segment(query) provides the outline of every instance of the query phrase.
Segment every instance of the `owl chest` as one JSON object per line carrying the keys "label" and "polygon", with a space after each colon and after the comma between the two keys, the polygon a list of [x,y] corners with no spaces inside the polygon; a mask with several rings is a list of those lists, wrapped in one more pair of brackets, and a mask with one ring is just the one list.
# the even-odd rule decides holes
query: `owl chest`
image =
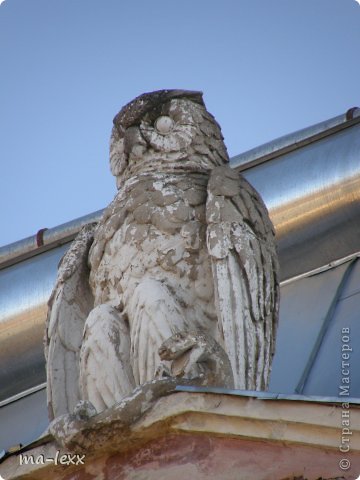
{"label": "owl chest", "polygon": [[194,181],[187,179],[156,179],[138,184],[128,194],[116,214],[124,219],[116,232],[108,241],[97,274],[98,279],[107,279],[110,297],[125,290],[130,291],[145,275],[185,288],[210,282],[211,270],[205,242],[206,230],[205,212],[206,196],[206,180],[201,177],[195,177]]}
{"label": "owl chest", "polygon": [[159,269],[183,276],[195,277],[198,267],[203,261],[202,254],[205,247],[205,237],[206,227],[204,223],[205,209],[205,204],[198,205],[196,209],[191,207],[182,199],[178,199],[175,204],[165,205],[159,205],[153,204],[149,201],[127,214],[124,222],[108,244],[106,250],[107,254],[119,268],[118,275],[143,276],[147,271]]}

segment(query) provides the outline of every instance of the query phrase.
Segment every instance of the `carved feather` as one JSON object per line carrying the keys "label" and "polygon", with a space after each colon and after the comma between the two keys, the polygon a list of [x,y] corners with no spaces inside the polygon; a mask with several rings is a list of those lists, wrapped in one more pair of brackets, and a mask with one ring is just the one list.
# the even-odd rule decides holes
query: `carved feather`
{"label": "carved feather", "polygon": [[219,322],[220,333],[223,337],[225,348],[231,360],[234,373],[235,388],[255,390],[266,389],[273,351],[278,309],[278,268],[273,229],[265,206],[257,193],[244,178],[227,166],[213,168],[208,184],[208,196],[206,208],[207,220],[207,241],[208,251],[211,257],[215,291],[215,299]]}
{"label": "carved feather", "polygon": [[92,242],[95,224],[89,224],[82,229],[60,262],[59,267],[58,278],[48,303],[49,306],[45,337],[45,354],[47,362],[47,372],[48,386],[47,390],[49,415],[50,419],[65,413],[72,412],[80,398],[79,389],[79,354],[83,336],[84,323],[94,303],[93,297],[88,282],[89,271],[87,263],[89,249]]}
{"label": "carved feather", "polygon": [[80,391],[82,399],[90,400],[95,408],[99,412],[111,406],[132,392],[135,386],[132,370],[129,360],[130,356],[130,338],[128,326],[122,314],[115,308],[109,305],[99,305],[91,311],[86,321],[80,355]]}

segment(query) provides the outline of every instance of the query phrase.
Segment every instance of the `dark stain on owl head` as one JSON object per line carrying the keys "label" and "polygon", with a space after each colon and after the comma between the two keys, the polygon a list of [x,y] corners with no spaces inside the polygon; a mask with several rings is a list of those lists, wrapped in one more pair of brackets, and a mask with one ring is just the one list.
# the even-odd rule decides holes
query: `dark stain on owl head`
{"label": "dark stain on owl head", "polygon": [[205,105],[202,97],[203,93],[199,91],[195,91],[174,89],[168,90],[160,90],[148,93],[145,93],[137,97],[122,108],[118,114],[114,117],[113,122],[121,136],[128,127],[141,123],[140,122],[141,118],[150,111],[162,106],[163,104],[172,99],[177,98],[186,98],[205,107]]}

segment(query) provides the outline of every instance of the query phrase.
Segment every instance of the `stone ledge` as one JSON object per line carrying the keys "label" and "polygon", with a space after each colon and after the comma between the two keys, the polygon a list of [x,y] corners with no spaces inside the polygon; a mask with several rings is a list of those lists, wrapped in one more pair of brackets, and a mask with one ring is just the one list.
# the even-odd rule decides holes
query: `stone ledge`
{"label": "stone ledge", "polygon": [[[208,393],[204,394],[196,393],[178,393],[158,400],[156,407],[147,412],[133,427],[134,432],[151,426],[159,422],[171,419],[171,430],[178,432],[190,432],[207,433],[246,438],[296,443],[301,443],[305,445],[330,448],[338,448],[341,434],[341,406],[289,401],[284,400],[280,401],[264,400],[246,397]],[[360,453],[360,408],[354,406],[351,410],[351,421],[353,425],[352,450]]]}
{"label": "stone ledge", "polygon": [[[302,476],[309,480],[342,478],[352,480],[360,473],[360,408],[353,406],[350,413],[352,435],[350,441],[350,453],[343,454],[339,450],[341,439],[341,406],[283,400],[279,401],[263,400],[247,397],[209,393],[197,393],[177,392],[158,399],[149,409],[130,425],[124,426],[111,422],[108,414],[106,424],[98,428],[94,416],[92,438],[102,438],[99,446],[95,442],[85,453],[85,464],[64,466],[48,462],[36,465],[20,465],[20,455],[9,457],[0,467],[0,473],[6,480],[45,479],[63,480],[128,479],[176,479],[188,475],[193,479],[277,480]],[[69,450],[60,448],[51,440],[23,453],[36,459],[59,458],[64,454],[70,455]],[[348,471],[342,472],[338,465],[343,456],[350,460],[352,467]],[[71,455],[80,453],[75,450]]]}

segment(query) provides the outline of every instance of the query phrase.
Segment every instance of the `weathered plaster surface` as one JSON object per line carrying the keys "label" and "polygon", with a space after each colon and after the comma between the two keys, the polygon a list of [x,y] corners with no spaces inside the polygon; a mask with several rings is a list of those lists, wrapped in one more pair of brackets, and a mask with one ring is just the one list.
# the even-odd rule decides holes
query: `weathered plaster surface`
{"label": "weathered plaster surface", "polygon": [[[178,480],[179,478],[232,480],[271,480],[289,478],[303,475],[308,480],[316,480],[320,477],[325,478],[334,478],[334,474],[344,476],[338,466],[338,452],[324,451],[303,446],[284,445],[280,446],[270,442],[264,442],[214,437],[187,435],[189,436],[172,436],[149,442],[141,451],[127,454],[123,456],[118,454],[108,458],[105,467],[108,477],[115,480],[155,479]],[[70,475],[67,480],[74,479]]]}
{"label": "weathered plaster surface", "polygon": [[349,455],[353,465],[351,473],[342,473],[338,466],[339,453],[333,450],[313,448],[300,445],[277,444],[270,441],[258,441],[198,435],[170,435],[149,442],[140,448],[121,453],[110,454],[87,460],[84,469],[72,471],[69,469],[49,467],[46,471],[35,471],[31,474],[12,477],[17,479],[92,480],[161,480],[176,480],[187,477],[196,480],[216,479],[223,480],[278,480],[300,478],[310,480],[342,478],[349,480],[357,478],[354,472],[360,472],[360,459],[355,454]]}
{"label": "weathered plaster surface", "polygon": [[[96,424],[96,417],[91,418],[90,425],[82,427],[93,440],[86,451],[79,450],[86,455],[84,466],[61,467],[49,464],[41,466],[19,466],[19,457],[13,456],[0,466],[0,472],[5,479],[104,480],[149,480],[189,478],[196,480],[214,479],[227,480],[276,480],[295,479],[299,480],[338,479],[355,480],[360,472],[360,409],[353,406],[351,413],[352,425],[351,451],[345,455],[338,450],[341,437],[341,407],[304,402],[263,400],[229,395],[190,393],[181,392],[171,394],[160,399],[132,423],[122,427],[117,424],[119,412]],[[25,453],[55,457],[58,446],[52,442]],[[339,461],[346,455],[352,465],[350,470],[342,472],[339,467]]]}

